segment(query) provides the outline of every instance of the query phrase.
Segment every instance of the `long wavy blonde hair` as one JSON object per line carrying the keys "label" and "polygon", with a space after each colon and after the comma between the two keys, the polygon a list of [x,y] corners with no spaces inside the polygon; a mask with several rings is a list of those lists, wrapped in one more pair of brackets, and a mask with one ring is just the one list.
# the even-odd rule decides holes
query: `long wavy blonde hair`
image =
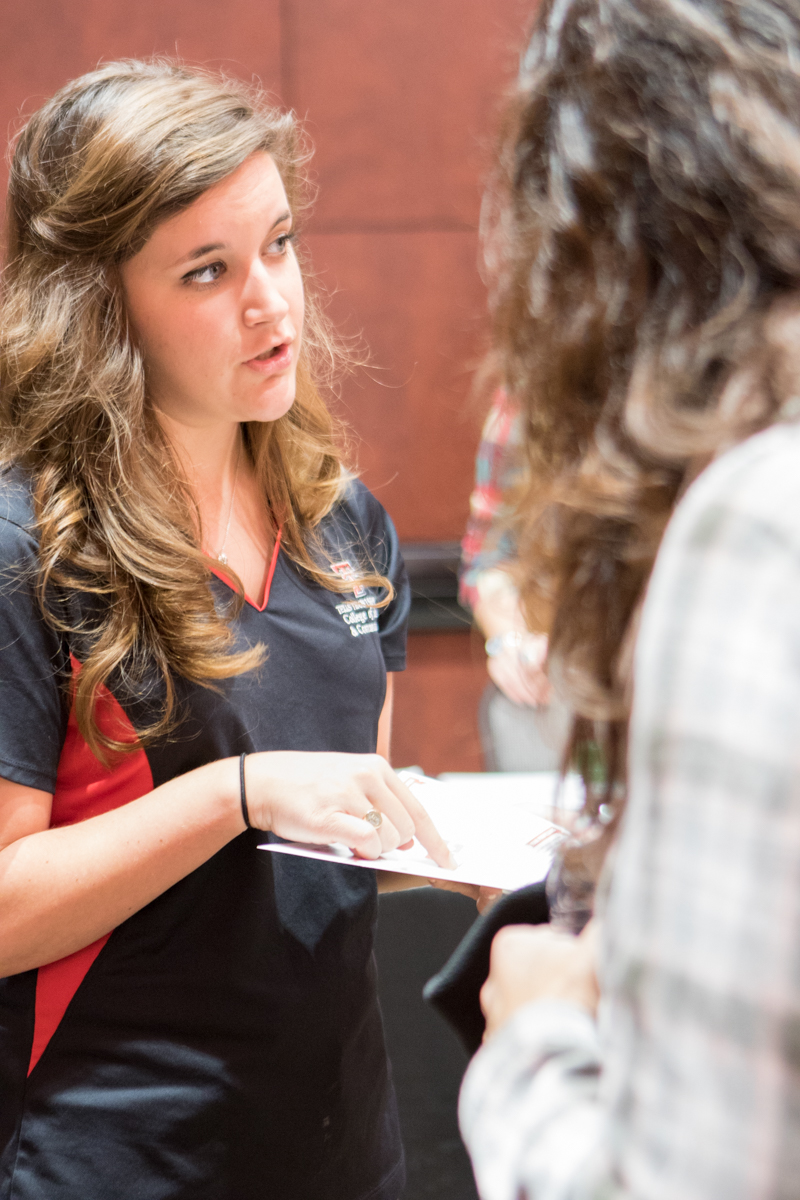
{"label": "long wavy blonde hair", "polygon": [[[174,676],[207,685],[255,667],[264,657],[263,646],[234,651],[230,622],[216,611],[210,587],[210,563],[199,547],[197,510],[148,403],[145,365],[129,330],[117,268],[143,246],[159,222],[182,210],[260,150],[275,158],[295,216],[307,200],[304,141],[292,116],[270,106],[259,90],[167,60],[113,62],[68,84],[28,120],[16,139],[10,175],[0,334],[0,466],[20,465],[30,475],[39,534],[38,594],[48,620],[62,631],[80,636],[85,655],[73,690],[78,727],[95,753],[130,748],[101,734],[93,717],[98,691],[115,673],[135,690],[155,668],[163,681],[163,705],[140,735],[142,742],[167,733],[175,718]],[[332,574],[313,532],[338,499],[346,474],[342,466],[337,428],[314,383],[337,364],[337,347],[313,298],[308,296],[294,407],[278,421],[244,425],[244,436],[270,510],[282,528],[282,548],[314,581],[335,592],[353,588]],[[66,617],[71,607],[53,599],[76,592],[87,594],[94,619]],[[366,568],[362,580],[387,589],[387,580]]]}

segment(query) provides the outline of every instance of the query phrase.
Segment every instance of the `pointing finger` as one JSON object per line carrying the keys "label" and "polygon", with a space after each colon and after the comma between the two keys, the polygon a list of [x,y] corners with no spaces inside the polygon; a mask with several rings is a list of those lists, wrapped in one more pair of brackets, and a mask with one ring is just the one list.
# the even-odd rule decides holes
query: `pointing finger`
{"label": "pointing finger", "polygon": [[413,820],[416,836],[437,865],[447,868],[452,868],[456,865],[447,846],[426,810],[397,775],[387,766],[387,784]]}

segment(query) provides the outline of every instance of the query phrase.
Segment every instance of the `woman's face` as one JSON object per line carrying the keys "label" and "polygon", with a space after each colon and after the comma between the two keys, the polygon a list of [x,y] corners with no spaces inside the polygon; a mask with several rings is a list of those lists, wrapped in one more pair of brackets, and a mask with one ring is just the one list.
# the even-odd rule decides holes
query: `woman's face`
{"label": "woman's face", "polygon": [[303,281],[290,239],[292,219],[281,177],[271,156],[260,151],[180,213],[159,225],[141,251],[120,268],[129,319],[144,357],[149,398],[157,409],[181,424],[197,428],[249,421],[273,421],[288,412],[294,400],[304,312]]}

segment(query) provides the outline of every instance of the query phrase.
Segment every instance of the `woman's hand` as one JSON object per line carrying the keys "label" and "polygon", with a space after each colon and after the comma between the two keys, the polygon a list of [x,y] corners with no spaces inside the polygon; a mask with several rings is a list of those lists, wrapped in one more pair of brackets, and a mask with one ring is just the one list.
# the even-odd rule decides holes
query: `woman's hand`
{"label": "woman's hand", "polygon": [[545,668],[547,653],[547,637],[530,633],[512,633],[499,653],[487,658],[487,668],[490,678],[509,700],[521,707],[538,707],[549,703],[552,692]]}
{"label": "woman's hand", "polygon": [[565,1000],[586,1008],[593,1016],[596,1010],[599,992],[595,969],[598,925],[593,919],[579,937],[555,931],[546,926],[509,925],[499,931],[492,944],[489,976],[481,991],[481,1005],[486,1021],[485,1039],[493,1035],[522,1006],[535,1000],[549,998]]}
{"label": "woman's hand", "polygon": [[[409,846],[415,835],[439,866],[453,867],[449,850],[423,807],[380,755],[282,751],[249,754],[245,763],[248,810],[254,827],[272,831],[284,839],[324,844],[341,842],[362,857],[376,859],[382,852]],[[382,813],[382,824],[376,829],[363,818],[373,808]]]}
{"label": "woman's hand", "polygon": [[430,878],[428,882],[434,887],[443,890],[459,893],[475,900],[478,912],[482,914],[490,908],[503,894],[501,889],[487,887],[447,880]]}
{"label": "woman's hand", "polygon": [[522,609],[518,590],[508,571],[501,568],[489,568],[479,573],[475,580],[477,598],[474,608],[475,619],[489,641],[500,642],[499,651],[487,658],[487,670],[495,685],[514,703],[520,706],[535,707],[549,703],[551,693],[550,684],[546,674],[547,636],[529,632]]}

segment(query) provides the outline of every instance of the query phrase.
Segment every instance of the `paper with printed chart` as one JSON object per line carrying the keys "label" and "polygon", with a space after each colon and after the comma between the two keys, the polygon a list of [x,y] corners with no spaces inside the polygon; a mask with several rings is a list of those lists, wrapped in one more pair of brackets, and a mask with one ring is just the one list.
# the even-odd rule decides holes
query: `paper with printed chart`
{"label": "paper with printed chart", "polygon": [[[401,770],[400,777],[426,809],[450,849],[456,866],[452,869],[439,867],[415,838],[413,848],[387,852],[375,860],[357,858],[349,848],[336,844],[323,846],[292,842],[278,842],[261,845],[259,849],[359,867],[511,890],[540,881],[546,876],[558,844],[567,836],[565,830],[540,814],[543,810],[552,812],[560,779],[555,771],[530,775],[530,787],[517,787],[511,793],[499,786],[493,788],[489,775],[485,786],[476,787],[473,775],[471,787],[461,786],[457,780],[442,782]],[[574,810],[580,781],[570,778],[560,783],[559,806]]]}

